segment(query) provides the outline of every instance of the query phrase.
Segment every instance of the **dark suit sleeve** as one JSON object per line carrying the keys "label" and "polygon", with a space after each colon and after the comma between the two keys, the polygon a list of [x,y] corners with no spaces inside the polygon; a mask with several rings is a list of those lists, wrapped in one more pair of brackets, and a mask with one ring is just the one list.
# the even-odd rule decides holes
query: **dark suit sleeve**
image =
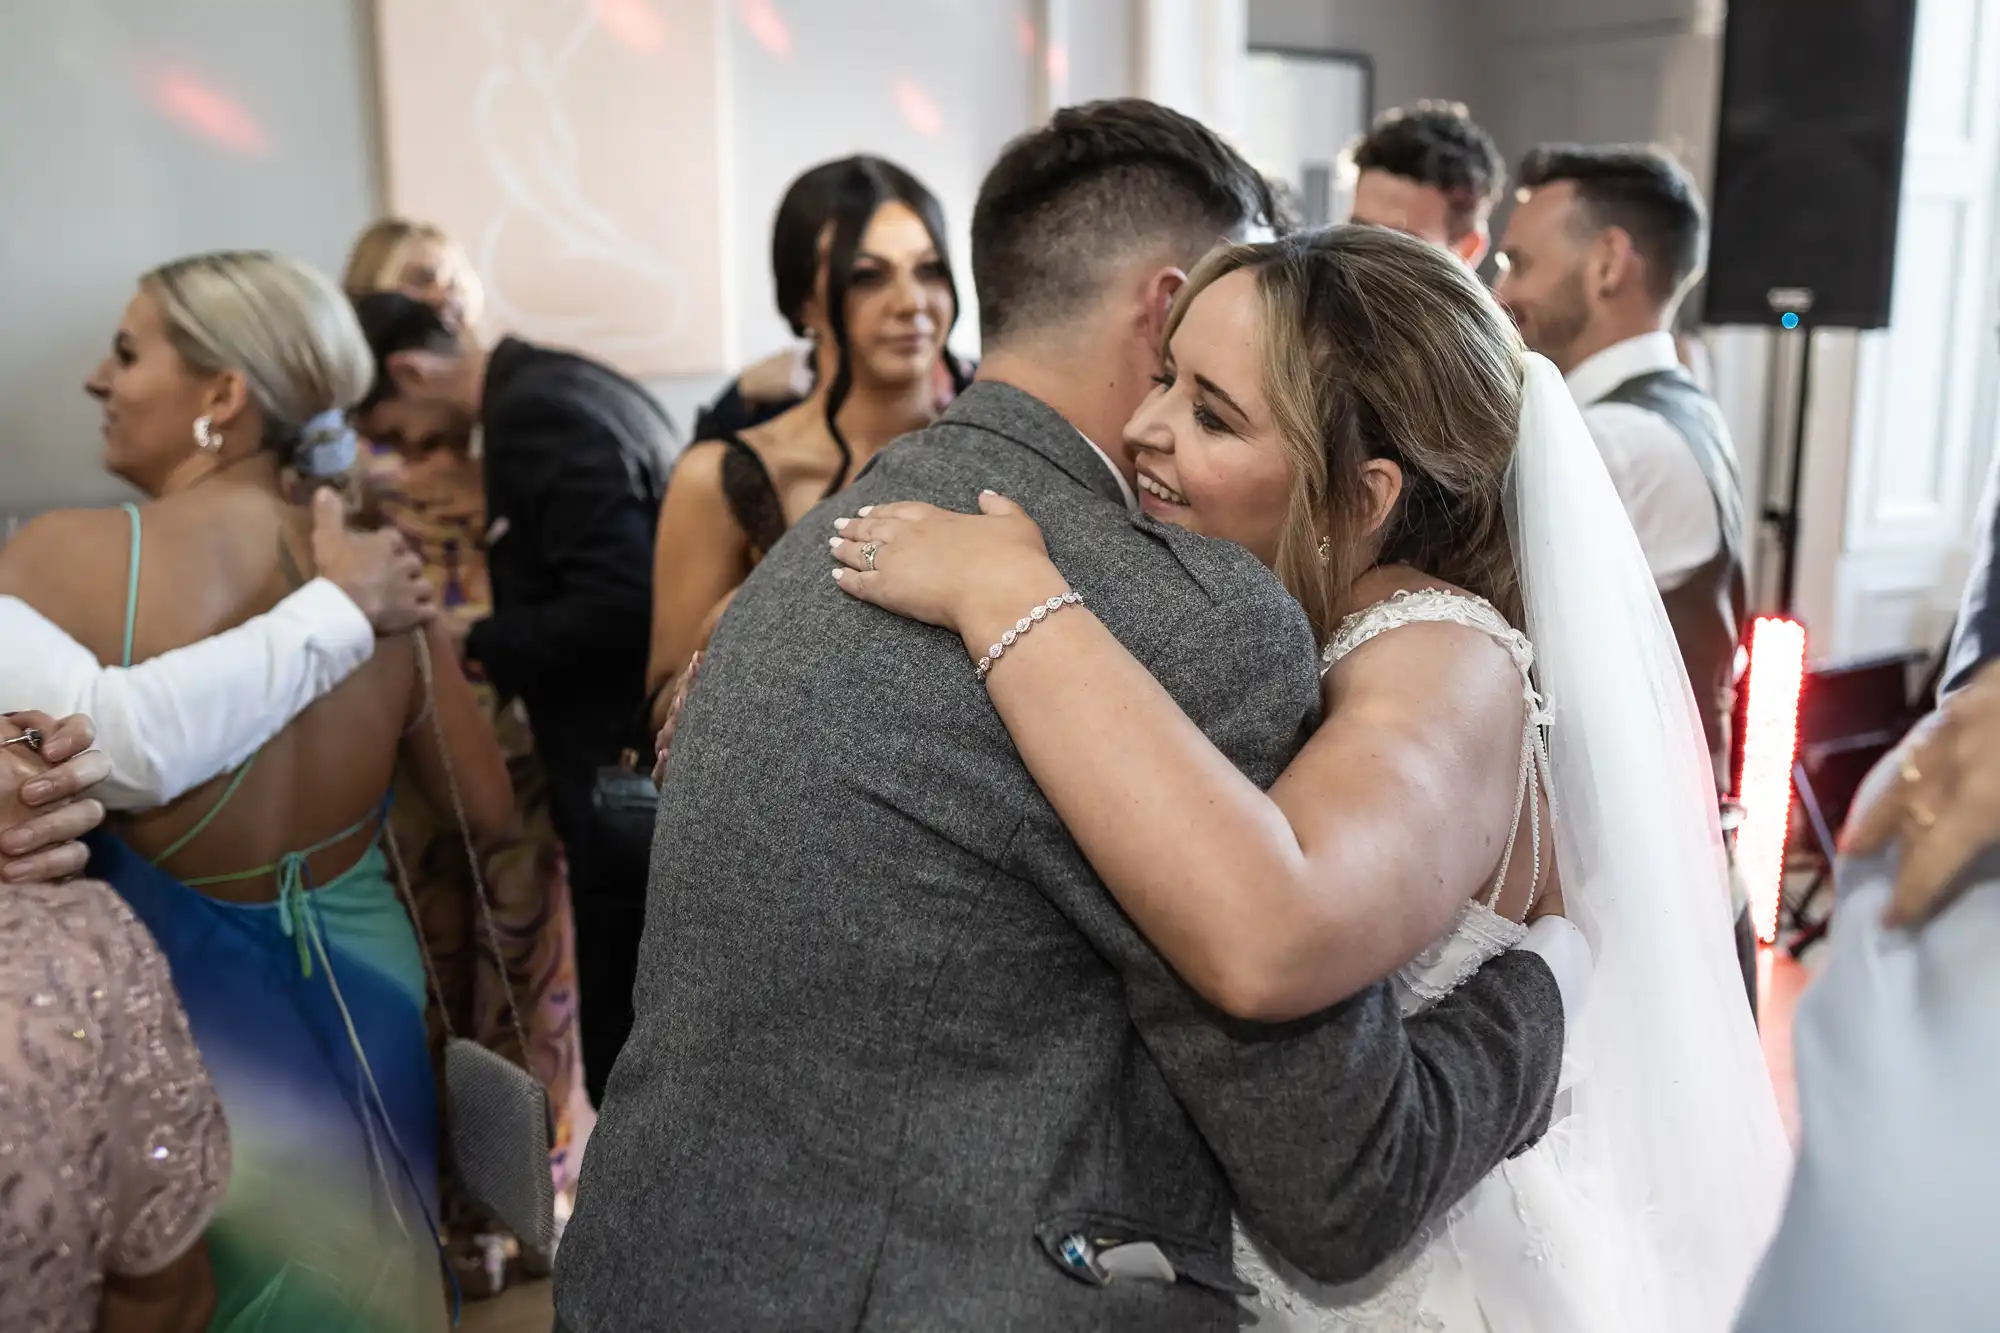
{"label": "dark suit sleeve", "polygon": [[2000,547],[2000,453],[1996,455],[1981,504],[1978,528],[1979,537],[1948,656],[1940,692],[1941,697],[1962,688],[1982,666],[2000,654],[2000,594],[1994,583],[1994,560],[1996,547]]}
{"label": "dark suit sleeve", "polygon": [[[1401,1249],[1504,1159],[1538,1139],[1548,1126],[1564,1043],[1561,1004],[1555,978],[1540,957],[1517,951],[1503,955],[1437,1006],[1405,1022],[1386,982],[1304,1021],[1275,1027],[1236,1022],[1208,1006],[1178,979],[1095,882],[1072,887],[1061,904],[1121,972],[1129,1008],[1146,1046],[1220,1161],[1248,1227],[1311,1277],[1334,1282],[1356,1280]],[[1240,765],[1252,756],[1275,772],[1297,737],[1274,735],[1274,720],[1298,695],[1298,686],[1277,669],[1266,608],[1240,602],[1216,607],[1213,622],[1179,638],[1188,649],[1156,673],[1213,740]],[[1039,883],[1064,882],[1052,866]],[[1311,654],[1309,642],[1289,650]]]}
{"label": "dark suit sleeve", "polygon": [[615,436],[586,413],[565,403],[529,401],[498,410],[485,424],[486,465],[505,506],[510,531],[499,540],[526,542],[553,583],[554,594],[530,604],[510,599],[504,609],[472,627],[465,648],[503,694],[519,694],[525,682],[565,673],[601,654],[644,652],[651,616],[652,509],[633,484]]}

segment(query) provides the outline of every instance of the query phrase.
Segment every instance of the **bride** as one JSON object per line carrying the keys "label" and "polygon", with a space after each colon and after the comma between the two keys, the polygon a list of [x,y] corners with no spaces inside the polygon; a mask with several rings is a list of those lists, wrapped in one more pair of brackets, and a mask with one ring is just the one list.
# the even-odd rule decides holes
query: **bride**
{"label": "bride", "polygon": [[[1530,914],[1563,909],[1589,938],[1597,961],[1589,999],[1568,1037],[1565,1082],[1550,1135],[1488,1177],[1409,1251],[1353,1286],[1316,1285],[1246,1234],[1237,1255],[1257,1327],[1512,1333],[1719,1333],[1727,1327],[1777,1216],[1790,1158],[1734,958],[1723,857],[1700,725],[1659,598],[1618,497],[1557,371],[1520,342],[1485,290],[1441,251],[1385,230],[1342,227],[1213,253],[1190,277],[1172,315],[1159,385],[1126,428],[1147,518],[1242,544],[1283,578],[1324,641],[1325,720],[1268,794],[1244,779],[1086,608],[1055,601],[1071,591],[1028,514],[989,492],[970,516],[913,504],[881,505],[836,523],[834,577],[850,595],[961,634],[1030,771],[1122,907],[1189,984],[1230,1016],[1271,1023],[1308,1016],[1390,976],[1407,1013],[1431,1004],[1521,937]],[[1012,619],[1037,601],[1055,609],[1038,619]]]}

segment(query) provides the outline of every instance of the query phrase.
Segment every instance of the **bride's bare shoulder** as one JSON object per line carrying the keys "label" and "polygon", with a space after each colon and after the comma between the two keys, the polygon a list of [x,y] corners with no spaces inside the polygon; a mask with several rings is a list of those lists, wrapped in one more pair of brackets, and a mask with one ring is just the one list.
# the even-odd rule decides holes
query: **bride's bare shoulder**
{"label": "bride's bare shoulder", "polygon": [[1406,709],[1417,730],[1451,733],[1469,729],[1503,735],[1502,723],[1516,731],[1523,684],[1511,625],[1487,603],[1462,588],[1411,569],[1377,569],[1358,579],[1350,602],[1356,609],[1329,646],[1323,686],[1329,720],[1340,707]]}

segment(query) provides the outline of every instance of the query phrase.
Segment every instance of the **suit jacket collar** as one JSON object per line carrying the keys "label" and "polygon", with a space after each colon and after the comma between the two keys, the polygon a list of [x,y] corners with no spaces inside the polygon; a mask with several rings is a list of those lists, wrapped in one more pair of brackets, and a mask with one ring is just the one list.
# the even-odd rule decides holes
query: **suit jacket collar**
{"label": "suit jacket collar", "polygon": [[484,379],[481,388],[481,417],[500,394],[509,380],[528,362],[534,358],[538,349],[531,344],[511,336],[504,336],[493,348],[489,355]]}
{"label": "suit jacket collar", "polygon": [[1106,461],[1073,424],[1044,402],[1023,390],[995,381],[977,381],[956,397],[940,420],[1001,436],[1039,455],[1082,486],[1123,509],[1126,503],[1122,490]]}

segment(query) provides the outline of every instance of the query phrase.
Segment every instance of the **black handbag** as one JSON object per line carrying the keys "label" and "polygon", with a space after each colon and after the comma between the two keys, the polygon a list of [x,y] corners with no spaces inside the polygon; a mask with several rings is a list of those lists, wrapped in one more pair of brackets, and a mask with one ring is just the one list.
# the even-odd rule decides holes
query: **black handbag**
{"label": "black handbag", "polygon": [[[598,768],[591,792],[589,816],[593,882],[601,891],[624,897],[642,897],[650,874],[650,859],[660,793],[651,776],[651,766],[641,767],[640,751],[624,750],[618,765]],[[664,735],[671,736],[699,671],[703,653],[698,651],[675,680]],[[659,695],[648,698],[644,714],[650,719]]]}

